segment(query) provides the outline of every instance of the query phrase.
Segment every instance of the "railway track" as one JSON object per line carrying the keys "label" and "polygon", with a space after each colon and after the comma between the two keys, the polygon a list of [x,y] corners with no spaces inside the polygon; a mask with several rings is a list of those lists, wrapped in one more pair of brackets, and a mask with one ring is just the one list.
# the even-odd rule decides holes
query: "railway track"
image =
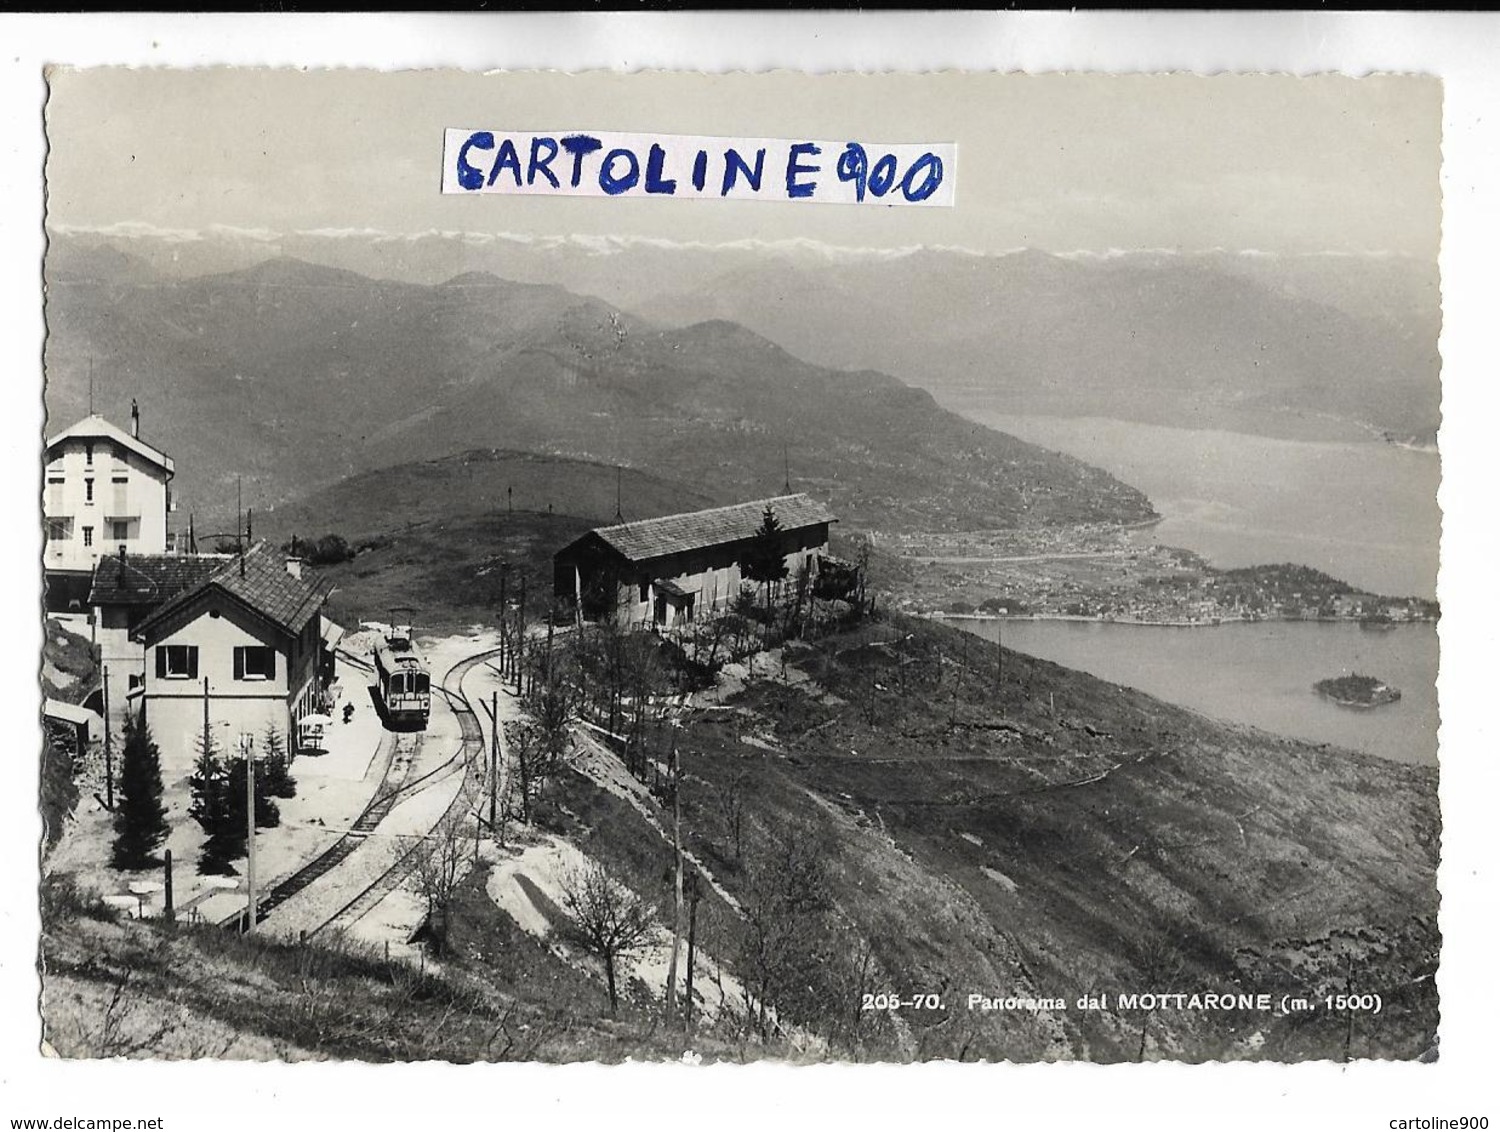
{"label": "railway track", "polygon": [[[272,886],[257,902],[257,923],[264,921],[275,908],[306,888],[341,863],[365,842],[368,835],[381,823],[401,797],[410,791],[406,781],[421,749],[424,736],[420,734],[388,734],[382,737],[381,746],[385,762],[380,786],[346,833],[316,858]],[[235,921],[242,922],[245,917],[242,913]]]}
{"label": "railway track", "polygon": [[[462,773],[467,779],[483,770],[484,737],[477,715],[462,693],[462,680],[474,667],[499,654],[499,649],[473,655],[453,666],[444,677],[438,689],[448,702],[460,727],[460,744],[453,756],[412,783],[408,793],[424,782],[429,785],[454,773]],[[307,933],[309,937],[324,931],[346,928],[365,916],[402,883],[415,866],[418,852],[425,848],[423,840],[413,838],[413,844],[398,856],[390,866],[332,915]],[[441,817],[434,824],[434,829],[460,810],[467,801],[462,785]]]}

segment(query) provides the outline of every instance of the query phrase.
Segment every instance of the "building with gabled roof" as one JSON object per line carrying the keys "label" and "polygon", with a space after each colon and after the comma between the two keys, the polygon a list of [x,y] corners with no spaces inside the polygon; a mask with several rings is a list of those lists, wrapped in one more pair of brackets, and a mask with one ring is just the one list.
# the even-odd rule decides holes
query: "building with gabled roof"
{"label": "building with gabled roof", "polygon": [[769,510],[776,518],[789,578],[806,568],[815,574],[827,552],[830,525],[838,520],[826,506],[801,492],[715,508],[617,524],[590,530],[554,556],[554,593],[558,600],[571,606],[585,620],[616,618],[626,623],[668,626],[708,611],[726,608],[738,595],[743,584],[742,564]]}
{"label": "building with gabled roof", "polygon": [[272,728],[293,752],[300,719],[320,707],[323,690],[326,588],[301,575],[300,560],[286,560],[262,543],[243,554],[228,556],[209,576],[164,603],[142,620],[131,635],[144,649],[144,677],[140,696],[142,712],[161,751],[164,772],[188,773],[207,719],[220,751],[230,751],[243,735],[259,740]]}
{"label": "building with gabled roof", "polygon": [[51,437],[45,444],[45,490],[43,506],[46,536],[44,555],[47,609],[54,612],[83,612],[94,568],[100,559],[124,549],[131,554],[164,554],[170,547],[171,480],[176,472],[172,458],[139,438],[139,411],[133,404],[130,430],[122,429],[94,413]]}
{"label": "building with gabled roof", "polygon": [[147,617],[180,594],[203,583],[231,559],[229,555],[129,554],[122,547],[116,554],[100,559],[94,569],[86,601],[92,612],[91,627],[106,690],[99,705],[101,712],[107,704],[111,725],[118,726],[145,682],[145,655],[139,643],[131,636]]}

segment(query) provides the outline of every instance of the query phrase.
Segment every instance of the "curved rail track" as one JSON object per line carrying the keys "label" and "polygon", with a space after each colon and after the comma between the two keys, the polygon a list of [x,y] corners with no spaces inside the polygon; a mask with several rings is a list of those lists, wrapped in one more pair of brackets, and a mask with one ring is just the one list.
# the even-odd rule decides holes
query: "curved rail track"
{"label": "curved rail track", "polygon": [[[472,668],[498,654],[500,650],[490,650],[459,661],[444,677],[440,688],[460,724],[461,744],[446,761],[413,779],[409,775],[426,737],[423,733],[385,733],[377,752],[376,760],[383,760],[382,781],[348,831],[315,858],[271,886],[258,900],[256,922],[261,923],[279,906],[333,870],[363,845],[397,803],[452,773],[456,765],[470,774],[475,755],[483,751],[483,735],[473,710],[461,692],[461,682]],[[328,919],[307,933],[309,937],[337,922],[353,923],[371,909],[405,878],[419,841],[374,881]],[[224,921],[224,926],[245,927],[246,913],[242,911]],[[464,795],[461,790],[440,821],[458,808]]]}
{"label": "curved rail track", "polygon": [[[439,687],[459,723],[461,743],[451,758],[413,782],[412,787],[424,782],[429,784],[456,772],[468,778],[482,772],[484,739],[477,715],[462,693],[462,681],[471,669],[500,653],[498,649],[476,654],[455,664],[444,677]],[[390,866],[332,915],[306,933],[309,937],[330,929],[337,930],[350,926],[367,914],[402,883],[415,866],[417,853],[425,848],[422,840],[414,838],[412,845],[399,855]],[[462,785],[435,825],[434,829],[460,811],[467,801]]]}
{"label": "curved rail track", "polygon": [[[341,863],[366,841],[367,837],[384,820],[401,796],[409,790],[406,780],[421,748],[424,735],[387,734],[382,737],[378,757],[385,759],[382,780],[370,801],[343,835],[314,859],[270,887],[257,902],[257,923],[261,922],[278,906],[306,888]],[[242,923],[244,916],[242,912],[235,920]]]}

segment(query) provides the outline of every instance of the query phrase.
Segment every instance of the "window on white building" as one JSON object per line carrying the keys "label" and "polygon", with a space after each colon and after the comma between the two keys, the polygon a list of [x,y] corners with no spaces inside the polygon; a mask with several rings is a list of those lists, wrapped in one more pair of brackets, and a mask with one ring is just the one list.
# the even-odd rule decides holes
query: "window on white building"
{"label": "window on white building", "polygon": [[263,646],[241,646],[234,649],[234,679],[239,680],[269,680],[275,677],[275,649]]}
{"label": "window on white building", "polygon": [[68,517],[59,517],[46,520],[46,536],[49,542],[59,542],[71,540],[72,534],[72,519]]}
{"label": "window on white building", "polygon": [[85,450],[86,464],[92,466],[94,459],[94,450],[95,446],[93,441],[85,442]]}
{"label": "window on white building", "polygon": [[64,495],[65,477],[59,473],[52,473],[48,475],[47,482],[48,487],[47,508],[54,511],[59,510],[64,506]]}
{"label": "window on white building", "polygon": [[94,480],[91,476],[85,479],[85,502],[91,505],[94,501]]}
{"label": "window on white building", "polygon": [[91,526],[84,526],[82,529],[83,539],[83,543],[86,548],[93,546],[93,532],[94,528]]}
{"label": "window on white building", "polygon": [[114,541],[122,541],[127,540],[131,537],[130,532],[130,524],[129,520],[110,520],[110,538]]}
{"label": "window on white building", "polygon": [[198,674],[198,647],[190,645],[163,645],[156,648],[156,676],[162,679],[196,679]]}

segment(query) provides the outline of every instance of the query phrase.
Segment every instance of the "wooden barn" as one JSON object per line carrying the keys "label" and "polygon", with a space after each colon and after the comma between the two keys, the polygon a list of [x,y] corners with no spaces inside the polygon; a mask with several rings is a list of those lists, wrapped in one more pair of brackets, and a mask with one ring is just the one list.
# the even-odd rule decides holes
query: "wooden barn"
{"label": "wooden barn", "polygon": [[585,620],[596,621],[614,616],[626,624],[646,624],[667,627],[706,612],[727,608],[741,590],[742,566],[769,509],[779,525],[778,538],[791,579],[806,565],[815,575],[827,554],[830,525],[837,519],[824,505],[800,493],[593,529],[556,553],[554,560],[554,595]]}

